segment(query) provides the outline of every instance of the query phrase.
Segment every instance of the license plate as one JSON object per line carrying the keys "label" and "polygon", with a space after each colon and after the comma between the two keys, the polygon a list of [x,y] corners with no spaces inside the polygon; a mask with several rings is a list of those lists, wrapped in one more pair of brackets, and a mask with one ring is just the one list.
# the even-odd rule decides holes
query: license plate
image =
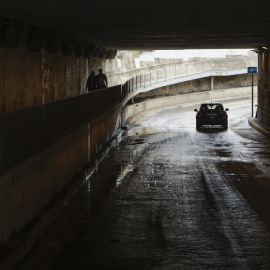
{"label": "license plate", "polygon": [[208,113],[207,116],[217,116],[217,113]]}

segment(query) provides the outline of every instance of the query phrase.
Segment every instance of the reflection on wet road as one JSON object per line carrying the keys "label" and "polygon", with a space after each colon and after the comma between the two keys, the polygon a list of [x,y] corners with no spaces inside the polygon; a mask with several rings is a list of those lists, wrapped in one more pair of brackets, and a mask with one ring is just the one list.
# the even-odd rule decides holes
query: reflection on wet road
{"label": "reflection on wet road", "polygon": [[117,149],[112,151],[89,181],[82,187],[74,198],[64,209],[59,217],[46,232],[35,249],[19,269],[180,269],[270,269],[270,140],[251,128],[247,122],[250,112],[250,100],[235,100],[223,102],[229,109],[229,128],[225,131],[219,128],[205,129],[199,132],[195,128],[195,114],[192,110],[200,105],[186,106],[146,113],[133,127]]}

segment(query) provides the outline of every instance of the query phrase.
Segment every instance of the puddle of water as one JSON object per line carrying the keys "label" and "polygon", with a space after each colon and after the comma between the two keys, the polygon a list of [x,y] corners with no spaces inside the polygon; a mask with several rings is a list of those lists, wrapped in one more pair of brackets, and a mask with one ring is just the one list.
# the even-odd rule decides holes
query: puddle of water
{"label": "puddle of water", "polygon": [[218,156],[223,157],[231,157],[232,155],[232,154],[229,150],[228,152],[226,151],[216,151],[218,155]]}
{"label": "puddle of water", "polygon": [[128,174],[134,170],[135,166],[131,164],[127,164],[129,165],[125,165],[124,168],[122,164],[121,167],[121,172],[116,181],[116,187],[119,187],[122,183],[122,182]]}
{"label": "puddle of water", "polygon": [[133,136],[145,134],[151,135],[149,134],[156,134],[163,133],[166,131],[161,131],[151,127],[144,127],[142,128],[134,129],[130,129],[128,132],[128,136]]}

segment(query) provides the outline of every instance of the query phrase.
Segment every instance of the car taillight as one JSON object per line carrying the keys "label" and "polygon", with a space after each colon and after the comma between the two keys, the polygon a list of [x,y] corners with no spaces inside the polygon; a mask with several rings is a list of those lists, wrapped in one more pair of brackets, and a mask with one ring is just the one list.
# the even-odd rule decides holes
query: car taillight
{"label": "car taillight", "polygon": [[224,110],[222,113],[222,117],[227,117],[227,114]]}
{"label": "car taillight", "polygon": [[197,117],[201,117],[201,112],[198,112],[197,115]]}

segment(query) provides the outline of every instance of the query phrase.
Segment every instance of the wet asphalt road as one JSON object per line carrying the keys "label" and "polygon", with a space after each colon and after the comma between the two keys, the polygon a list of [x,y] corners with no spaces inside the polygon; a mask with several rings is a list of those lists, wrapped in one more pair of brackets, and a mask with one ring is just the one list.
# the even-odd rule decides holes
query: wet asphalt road
{"label": "wet asphalt road", "polygon": [[112,151],[103,162],[97,172],[91,177],[62,211],[57,220],[51,225],[28,258],[18,269],[66,269],[244,269],[270,269],[270,140],[250,127],[247,121],[250,116],[250,100],[244,99],[222,102],[229,110],[229,128],[225,131],[219,128],[205,129],[199,132],[195,128],[195,112],[192,110],[200,105],[190,105],[147,113],[135,124],[117,149]]}

